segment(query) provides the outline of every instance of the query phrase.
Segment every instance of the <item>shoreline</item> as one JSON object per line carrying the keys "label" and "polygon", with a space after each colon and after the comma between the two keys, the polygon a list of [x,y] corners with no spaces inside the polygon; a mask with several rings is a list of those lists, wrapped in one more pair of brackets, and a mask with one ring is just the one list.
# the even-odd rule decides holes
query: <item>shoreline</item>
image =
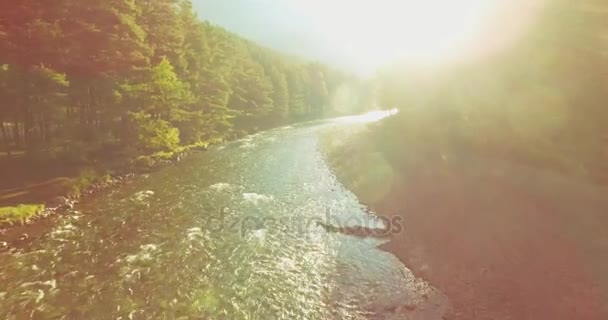
{"label": "shoreline", "polygon": [[210,147],[221,145],[226,142],[211,144],[201,147],[193,147],[178,153],[170,160],[157,161],[151,166],[144,168],[125,168],[123,172],[111,176],[105,181],[94,183],[82,190],[76,195],[66,193],[62,195],[39,200],[43,202],[44,209],[26,221],[4,222],[0,223],[0,251],[17,249],[25,245],[30,241],[40,236],[46,232],[46,224],[53,224],[54,218],[58,218],[72,208],[78,203],[84,200],[128,183],[138,176],[150,173],[168,166],[176,165],[183,159],[195,153],[208,151]]}
{"label": "shoreline", "polygon": [[476,318],[500,319],[525,318],[577,319],[600,320],[608,313],[608,308],[600,303],[608,298],[608,278],[603,271],[608,267],[607,241],[608,235],[602,228],[608,221],[602,210],[608,207],[608,200],[601,196],[605,188],[565,175],[502,160],[470,155],[454,155],[430,156],[413,152],[405,158],[388,158],[369,133],[361,131],[350,137],[339,137],[322,145],[325,158],[336,177],[378,216],[398,215],[404,222],[404,230],[379,247],[395,256],[418,277],[424,279],[448,296],[452,306],[449,319],[465,320]]}
{"label": "shoreline", "polygon": [[[317,119],[310,119],[297,122],[284,123],[250,133],[237,135],[230,138],[226,138],[200,143],[178,147],[176,150],[151,154],[135,156],[129,160],[124,161],[129,163],[122,165],[118,168],[113,169],[119,173],[113,174],[107,174],[108,168],[101,165],[88,167],[106,174],[95,174],[95,179],[102,178],[103,181],[92,183],[75,194],[71,194],[70,187],[58,194],[50,196],[41,196],[33,201],[21,202],[5,206],[0,203],[0,208],[16,208],[20,205],[43,206],[44,208],[24,221],[0,221],[0,237],[4,238],[4,236],[9,230],[21,227],[26,227],[37,224],[53,216],[61,214],[86,198],[106,190],[117,187],[127,182],[135,176],[152,172],[166,166],[174,165],[191,154],[197,152],[205,152],[214,147],[220,146],[262,132],[282,127],[308,123],[312,121],[321,121],[332,118],[329,116],[325,116]],[[6,188],[0,191],[16,191],[26,189],[30,186],[18,186]],[[68,178],[62,178],[67,180],[79,178],[73,175]],[[0,249],[2,249],[4,240],[0,240]],[[46,183],[42,180],[41,184]]]}
{"label": "shoreline", "polygon": [[[18,227],[24,227],[35,224],[52,216],[61,214],[70,209],[79,202],[100,192],[117,187],[127,182],[138,175],[149,173],[164,167],[177,164],[184,158],[195,152],[203,152],[209,149],[211,146],[220,145],[221,143],[212,144],[185,146],[185,150],[178,152],[172,152],[170,158],[165,159],[161,159],[146,163],[146,166],[138,166],[135,159],[132,164],[128,164],[118,170],[121,173],[113,174],[104,173],[102,176],[96,172],[94,178],[102,181],[93,182],[77,192],[70,190],[74,187],[78,188],[81,187],[73,183],[62,190],[59,195],[34,197],[36,201],[30,201],[12,206],[3,207],[8,209],[12,208],[16,209],[21,206],[30,206],[43,207],[39,211],[23,220],[4,221],[0,221],[0,235],[2,235],[10,229]],[[22,188],[18,187],[9,190],[14,190],[27,189],[27,186]],[[104,166],[93,169],[104,171]],[[145,157],[149,158],[153,156],[140,156],[136,158]],[[68,179],[78,179],[78,177],[71,177]],[[44,185],[44,181],[40,184]],[[38,204],[31,204],[34,202]]]}
{"label": "shoreline", "polygon": [[[39,223],[53,216],[61,214],[82,200],[103,191],[120,186],[138,175],[150,173],[167,166],[175,165],[187,156],[197,152],[205,152],[214,147],[220,146],[262,132],[282,127],[329,119],[330,117],[321,118],[281,124],[250,133],[237,135],[230,138],[218,139],[203,143],[181,146],[172,151],[135,156],[129,160],[124,161],[128,163],[112,170],[119,172],[115,174],[108,174],[108,168],[102,165],[86,167],[88,169],[101,170],[104,174],[96,173],[94,178],[104,180],[99,182],[95,182],[78,191],[78,194],[71,194],[70,186],[58,194],[50,196],[42,196],[32,201],[22,202],[9,206],[0,205],[0,208],[16,208],[21,205],[44,206],[43,210],[30,217],[25,221],[0,221],[0,237],[12,229],[31,226]],[[20,186],[1,190],[5,192],[26,189],[30,186]],[[77,179],[78,176],[73,175],[64,179]],[[0,250],[3,246],[3,240],[0,240]],[[42,181],[43,186],[46,181]]]}

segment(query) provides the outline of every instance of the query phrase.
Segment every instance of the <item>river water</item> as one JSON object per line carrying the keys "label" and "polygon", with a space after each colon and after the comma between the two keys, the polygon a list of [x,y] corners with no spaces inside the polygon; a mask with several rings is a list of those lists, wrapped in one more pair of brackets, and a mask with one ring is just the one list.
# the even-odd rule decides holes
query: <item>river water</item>
{"label": "river water", "polygon": [[330,128],[358,125],[363,118],[345,118],[271,130],[204,152],[191,155],[178,164],[137,178],[121,187],[87,199],[68,212],[36,227],[45,229],[38,238],[25,240],[18,246],[0,250],[0,319],[440,319],[447,305],[444,296],[422,280],[417,278],[392,255],[377,249],[382,240],[327,232],[318,222],[338,226],[361,225],[381,228],[383,224],[365,209],[353,194],[338,182],[326,164],[318,147],[319,134]]}

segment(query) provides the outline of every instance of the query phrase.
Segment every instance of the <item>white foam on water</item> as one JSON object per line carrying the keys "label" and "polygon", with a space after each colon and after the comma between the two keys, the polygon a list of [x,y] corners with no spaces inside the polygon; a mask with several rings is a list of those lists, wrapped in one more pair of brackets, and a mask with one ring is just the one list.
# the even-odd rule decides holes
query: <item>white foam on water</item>
{"label": "white foam on water", "polygon": [[155,195],[155,192],[150,190],[143,190],[145,191],[140,191],[134,194],[132,197],[133,200],[141,202],[145,201],[149,199]]}
{"label": "white foam on water", "polygon": [[54,239],[58,239],[56,238],[74,234],[74,233],[77,229],[75,226],[70,223],[68,223],[68,224],[60,226],[58,228],[51,232],[51,237]]}
{"label": "white foam on water", "polygon": [[187,231],[188,235],[190,233],[201,233],[201,230],[203,230],[199,227],[192,227],[194,228],[189,228]]}
{"label": "white foam on water", "polygon": [[228,183],[221,182],[212,185],[207,188],[214,191],[223,191],[231,189],[233,187],[232,185]]}
{"label": "white foam on water", "polygon": [[57,285],[57,283],[55,279],[51,280],[43,281],[27,282],[23,283],[18,287],[25,288],[33,286],[45,286],[50,288],[51,290],[56,289]]}
{"label": "white foam on water", "polygon": [[250,149],[255,147],[258,146],[254,143],[250,142],[246,142],[241,145],[240,144],[240,148]]}
{"label": "white foam on water", "polygon": [[266,203],[271,201],[274,199],[273,196],[271,196],[255,193],[243,193],[243,197],[245,201],[252,203],[256,205],[260,203]]}
{"label": "white foam on water", "polygon": [[296,264],[294,260],[286,257],[282,257],[278,259],[278,265],[281,269],[286,271],[294,269],[296,266]]}
{"label": "white foam on water", "polygon": [[154,244],[147,244],[140,246],[140,250],[138,253],[126,256],[124,260],[128,263],[141,262],[150,261],[152,258],[152,254],[158,250],[158,245]]}
{"label": "white foam on water", "polygon": [[253,236],[251,237],[261,240],[265,240],[267,232],[267,230],[265,229],[257,229],[259,230],[254,230],[251,235]]}
{"label": "white foam on water", "polygon": [[52,280],[50,280],[43,282],[43,284],[49,286],[51,289],[52,290],[56,289],[57,285],[57,281],[54,279]]}
{"label": "white foam on water", "polygon": [[39,289],[38,290],[38,296],[36,298],[35,302],[36,304],[40,303],[43,298],[45,297],[45,294],[43,290]]}
{"label": "white foam on water", "polygon": [[152,259],[151,255],[148,253],[139,253],[137,254],[129,255],[125,257],[125,261],[129,263],[132,263],[140,261],[148,261]]}
{"label": "white foam on water", "polygon": [[186,231],[187,238],[189,241],[193,241],[201,238],[203,235],[202,229],[198,227],[193,227],[195,228],[191,228]]}
{"label": "white foam on water", "polygon": [[158,250],[158,245],[154,244],[145,244],[147,245],[142,245],[141,248],[142,251],[154,251]]}
{"label": "white foam on water", "polygon": [[70,223],[67,224],[63,226],[64,229],[73,231],[77,229],[75,226]]}

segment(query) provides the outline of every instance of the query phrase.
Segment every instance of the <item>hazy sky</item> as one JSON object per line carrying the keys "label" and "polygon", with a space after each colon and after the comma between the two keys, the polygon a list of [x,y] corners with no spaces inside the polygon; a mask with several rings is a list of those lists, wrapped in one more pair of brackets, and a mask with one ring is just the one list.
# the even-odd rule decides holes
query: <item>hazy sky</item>
{"label": "hazy sky", "polygon": [[222,26],[240,35],[281,52],[319,60],[338,66],[350,68],[357,72],[370,74],[378,67],[397,60],[409,60],[418,63],[442,63],[480,52],[502,46],[522,22],[530,21],[531,4],[541,3],[547,0],[299,0],[193,0],[200,17]]}
{"label": "hazy sky", "polygon": [[303,11],[298,12],[298,6],[291,0],[193,0],[200,17],[222,26],[229,30],[261,44],[286,53],[333,62],[339,61],[337,53],[327,49],[323,42],[323,36],[316,33],[314,17],[305,16]]}

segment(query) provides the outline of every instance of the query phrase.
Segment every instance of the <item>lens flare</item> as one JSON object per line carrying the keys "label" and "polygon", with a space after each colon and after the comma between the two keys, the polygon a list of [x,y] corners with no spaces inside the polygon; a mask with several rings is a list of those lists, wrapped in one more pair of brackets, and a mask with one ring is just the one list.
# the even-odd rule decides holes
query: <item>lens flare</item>
{"label": "lens flare", "polygon": [[[515,24],[523,25],[531,3],[538,3],[544,0],[469,0],[455,1],[433,0],[365,0],[359,1],[337,0],[330,1],[318,0],[294,1],[290,2],[293,10],[298,10],[301,16],[315,19],[315,29],[310,33],[321,34],[321,43],[336,56],[345,57],[343,63],[353,66],[363,73],[373,72],[378,66],[398,61],[407,61],[418,64],[440,64],[463,58],[467,55],[475,55],[474,48],[478,51],[488,51],[484,47],[500,42],[503,33],[511,33],[494,27],[498,25],[513,30]],[[501,12],[509,12],[509,24],[502,22]],[[518,18],[513,22],[514,12]]]}

